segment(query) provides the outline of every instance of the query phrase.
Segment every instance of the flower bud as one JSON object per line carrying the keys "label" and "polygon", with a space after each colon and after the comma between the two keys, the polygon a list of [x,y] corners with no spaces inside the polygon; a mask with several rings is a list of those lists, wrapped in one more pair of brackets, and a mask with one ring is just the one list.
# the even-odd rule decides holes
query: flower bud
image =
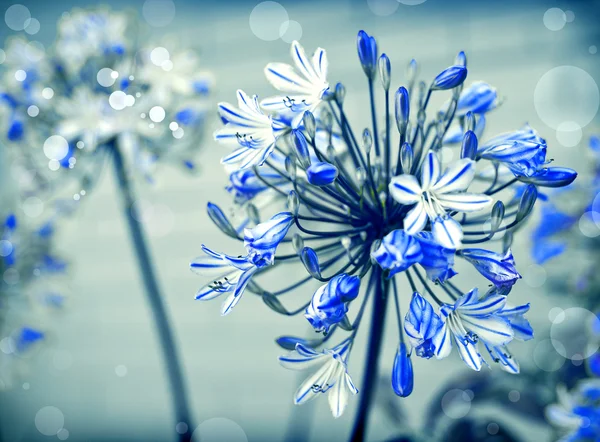
{"label": "flower bud", "polygon": [[371,150],[373,141],[371,133],[369,129],[365,128],[363,132],[363,146],[365,151],[367,155],[369,155]]}
{"label": "flower bud", "polygon": [[521,197],[516,215],[516,221],[519,222],[528,216],[531,212],[537,199],[537,194],[538,194],[536,186],[530,183],[526,188]]}
{"label": "flower bud", "polygon": [[407,66],[406,71],[406,77],[409,84],[413,84],[416,79],[418,72],[418,65],[415,59],[412,59]]}
{"label": "flower bud", "polygon": [[302,236],[297,233],[295,233],[292,238],[292,245],[294,249],[295,252],[299,254],[303,250],[304,246],[304,241],[302,237]]}
{"label": "flower bud", "polygon": [[287,173],[291,180],[295,180],[297,175],[296,172],[296,165],[295,161],[292,157],[288,156],[285,160],[285,168]]}
{"label": "flower bud", "polygon": [[412,147],[409,143],[404,143],[401,149],[401,155],[400,159],[401,161],[401,165],[403,173],[410,174],[412,167],[414,155]]}
{"label": "flower bud", "polygon": [[316,162],[311,165],[306,171],[307,177],[308,182],[313,185],[318,186],[325,186],[330,184],[334,182],[338,175],[338,171],[337,167],[329,163],[325,162]]}
{"label": "flower bud", "polygon": [[447,68],[439,74],[434,80],[432,86],[432,90],[446,90],[454,88],[462,84],[467,76],[467,70],[465,66],[455,65]]}
{"label": "flower bud", "polygon": [[291,190],[288,195],[287,204],[288,209],[292,214],[295,218],[298,214],[300,204],[299,200],[298,195],[295,190]]}
{"label": "flower bud", "polygon": [[408,92],[406,88],[402,86],[397,91],[395,95],[395,115],[397,127],[399,132],[401,133],[406,130],[406,127],[409,121],[410,115],[410,101]]}
{"label": "flower bud", "polygon": [[343,103],[345,98],[346,92],[344,85],[341,83],[337,83],[335,89],[335,96],[337,103],[341,106]]}
{"label": "flower bud", "polygon": [[315,118],[312,112],[308,111],[305,111],[303,117],[303,124],[306,131],[311,140],[314,140],[316,132],[316,123]]}
{"label": "flower bud", "polygon": [[222,211],[218,206],[214,204],[209,202],[207,205],[207,211],[209,216],[215,225],[224,233],[229,236],[233,238],[238,238],[238,234],[225,215]]}
{"label": "flower bud", "polygon": [[500,226],[504,218],[505,212],[505,207],[503,201],[497,201],[494,205],[491,212],[490,227],[491,233],[495,233]]}
{"label": "flower bud", "polygon": [[550,167],[548,168],[544,168],[538,171],[531,176],[527,177],[519,176],[520,181],[534,184],[538,186],[555,188],[558,187],[563,187],[572,183],[577,178],[577,172],[569,168],[557,167]]}
{"label": "flower bud", "polygon": [[390,60],[386,54],[382,54],[379,59],[378,64],[381,82],[384,90],[388,91],[390,87],[391,67]]}
{"label": "flower bud", "polygon": [[301,166],[305,169],[309,167],[311,162],[310,157],[308,145],[307,141],[302,131],[298,130],[292,131],[294,143],[296,154]]}
{"label": "flower bud", "polygon": [[463,138],[462,148],[461,153],[461,158],[468,158],[474,160],[476,156],[478,148],[478,141],[476,136],[474,132],[469,129],[465,134]]}
{"label": "flower bud", "polygon": [[304,247],[300,254],[301,261],[310,275],[316,279],[321,279],[320,268],[318,257],[316,253],[312,248],[308,247]]}
{"label": "flower bud", "polygon": [[455,65],[467,67],[467,59],[464,51],[460,51],[457,55],[455,59]]}
{"label": "flower bud", "polygon": [[407,397],[412,393],[414,378],[412,363],[405,343],[400,343],[394,362],[392,372],[392,386],[396,395],[403,397]]}
{"label": "flower bud", "polygon": [[358,34],[357,39],[357,46],[359,59],[365,73],[369,79],[373,78],[376,72],[377,56],[378,50],[375,38],[368,35],[365,31],[361,30]]}

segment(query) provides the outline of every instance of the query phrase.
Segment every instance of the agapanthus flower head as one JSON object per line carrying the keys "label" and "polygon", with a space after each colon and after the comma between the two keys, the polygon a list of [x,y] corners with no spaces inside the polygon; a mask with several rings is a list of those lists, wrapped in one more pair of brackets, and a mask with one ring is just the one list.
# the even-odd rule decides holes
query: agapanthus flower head
{"label": "agapanthus flower head", "polygon": [[[291,317],[303,314],[319,334],[313,339],[282,335],[276,342],[293,354],[280,359],[286,368],[321,366],[299,389],[294,402],[301,403],[319,393],[328,393],[333,415],[339,417],[350,395],[357,393],[348,375],[348,358],[357,333],[364,329],[366,305],[372,301],[370,348],[366,361],[365,388],[371,389],[389,301],[395,305],[399,337],[392,379],[393,390],[402,397],[412,392],[414,371],[410,357],[445,358],[455,347],[466,364],[478,371],[484,362],[479,350],[487,349],[492,360],[513,373],[519,370],[506,347],[513,339],[530,339],[533,330],[523,315],[530,306],[507,307],[507,294],[520,277],[510,248],[511,238],[528,218],[538,197],[537,185],[552,185],[553,171],[545,182],[540,178],[546,169],[537,153],[502,157],[482,148],[478,140],[486,124],[483,115],[497,105],[495,88],[478,82],[461,94],[467,74],[465,53],[460,53],[454,64],[429,82],[416,83],[418,70],[414,59],[408,65],[406,85],[393,85],[390,58],[380,53],[375,39],[362,30],[357,39],[358,60],[366,75],[370,99],[363,108],[371,110],[356,132],[343,106],[347,92],[342,83],[328,89],[322,64],[326,53],[319,47],[311,58],[294,42],[291,47],[295,66],[269,63],[265,73],[274,86],[290,96],[263,100],[238,91],[238,106],[218,105],[225,126],[216,133],[217,140],[234,147],[233,153],[225,156],[235,213],[246,212],[240,219],[230,218],[214,204],[209,205],[209,216],[226,235],[248,244],[248,230],[257,223],[252,238],[266,238],[265,246],[247,250],[248,254],[237,258],[203,249],[209,255],[192,262],[192,268],[208,278],[215,270],[218,278],[200,290],[198,299],[210,299],[224,292],[232,293],[224,308],[229,311],[244,290],[259,296],[272,311]],[[463,279],[454,268],[456,257],[465,259],[482,274],[482,283],[493,282],[494,288],[481,296],[472,281]],[[499,171],[501,164],[517,168],[538,161],[534,174],[522,174],[512,181]],[[455,161],[446,164],[440,152],[452,127],[456,134]],[[444,94],[450,99],[444,111],[427,113],[431,95]],[[532,143],[530,132],[508,136],[511,143]],[[413,295],[408,314],[401,315],[399,297]],[[492,250],[491,241],[504,232],[503,251]],[[283,276],[274,288],[262,276],[277,274]],[[516,200],[510,193],[532,177]],[[249,258],[256,251],[268,251],[261,262]],[[294,262],[304,267],[303,275],[291,269]],[[316,280],[321,286],[315,291],[306,283]],[[395,110],[380,107],[393,100]],[[497,173],[485,174],[487,164]],[[304,303],[297,301],[304,292]]]}
{"label": "agapanthus flower head", "polygon": [[[5,131],[9,147],[17,144],[23,156],[39,156],[36,167],[45,169],[48,180],[72,177],[83,180],[83,188],[91,189],[107,156],[113,148],[119,149],[126,161],[146,178],[151,180],[155,167],[161,162],[173,161],[186,170],[195,170],[194,158],[206,115],[206,95],[213,81],[209,74],[200,70],[198,56],[186,49],[180,49],[181,45],[165,40],[149,44],[138,34],[137,17],[133,14],[118,12],[105,8],[74,10],[62,18],[58,26],[57,39],[41,57],[31,57],[27,60],[14,59],[2,69],[9,71],[0,85],[0,96],[4,97],[3,104],[7,109],[9,124],[0,128]],[[17,69],[26,72],[17,89],[9,79]],[[33,145],[37,152],[30,151]]]}

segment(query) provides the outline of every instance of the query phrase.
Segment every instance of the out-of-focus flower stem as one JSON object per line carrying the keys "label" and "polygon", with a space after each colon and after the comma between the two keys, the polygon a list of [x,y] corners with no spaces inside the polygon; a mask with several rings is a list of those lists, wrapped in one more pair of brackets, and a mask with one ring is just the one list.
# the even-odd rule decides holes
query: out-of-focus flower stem
{"label": "out-of-focus flower stem", "polygon": [[381,269],[373,269],[378,273],[373,281],[375,285],[370,334],[366,358],[366,363],[363,378],[362,387],[359,394],[360,400],[350,439],[351,442],[362,442],[366,439],[367,422],[375,394],[378,377],[379,358],[384,330],[388,293],[389,295],[389,282],[383,279]]}
{"label": "out-of-focus flower stem", "polygon": [[141,275],[145,288],[148,301],[152,312],[170,383],[175,417],[177,423],[185,423],[181,427],[187,430],[182,434],[178,434],[180,442],[191,442],[192,426],[190,419],[190,413],[183,375],[173,334],[166,309],[160,291],[144,232],[141,225],[132,213],[133,205],[135,201],[134,191],[130,182],[122,154],[115,142],[109,142],[107,146],[112,152],[117,181],[124,205],[124,212],[130,232],[138,262]]}

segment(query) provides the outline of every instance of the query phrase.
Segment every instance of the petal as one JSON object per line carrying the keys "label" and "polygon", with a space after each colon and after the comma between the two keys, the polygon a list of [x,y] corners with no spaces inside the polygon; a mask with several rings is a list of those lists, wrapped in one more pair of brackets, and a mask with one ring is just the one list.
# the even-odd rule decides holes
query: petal
{"label": "petal", "polygon": [[434,151],[429,151],[426,156],[424,162],[422,166],[421,183],[421,187],[423,191],[426,191],[437,182],[440,176],[440,170],[441,168],[439,160],[437,156]]}
{"label": "petal", "polygon": [[254,273],[255,273],[258,268],[254,267],[250,269],[243,272],[240,276],[234,292],[226,299],[222,306],[221,311],[221,315],[224,316],[230,313],[237,303],[238,303],[242,296],[246,287]]}
{"label": "petal", "polygon": [[472,369],[476,371],[480,371],[483,362],[481,356],[478,351],[476,345],[466,340],[462,340],[455,336],[455,341],[457,345],[461,359]]}
{"label": "petal", "polygon": [[297,390],[294,396],[294,403],[298,405],[315,398],[317,393],[313,388],[315,386],[323,390],[327,388],[326,385],[337,367],[338,363],[332,359],[327,362],[318,370],[304,381]]}
{"label": "petal", "polygon": [[310,82],[303,78],[296,72],[292,66],[284,63],[270,63],[266,66],[264,71],[268,81],[277,89],[284,92],[303,94],[312,87],[311,86]]}
{"label": "petal", "polygon": [[463,234],[461,225],[457,221],[450,217],[447,216],[443,218],[439,216],[432,224],[432,230],[434,238],[439,245],[448,249],[458,249],[462,242]]}
{"label": "petal", "polygon": [[343,364],[337,363],[338,367],[332,377],[335,383],[328,393],[328,400],[331,411],[334,418],[338,418],[343,414],[349,399],[349,391],[346,384],[345,377],[345,368]]}
{"label": "petal", "polygon": [[303,47],[296,41],[293,41],[291,47],[291,52],[292,58],[297,68],[304,77],[309,81],[314,80],[318,78],[312,66],[311,62],[308,57],[307,57]]}
{"label": "petal", "polygon": [[433,187],[436,194],[442,194],[446,193],[466,190],[474,179],[475,173],[475,162],[467,158],[464,158],[453,163],[444,173],[441,178],[437,181]]}
{"label": "petal", "polygon": [[479,301],[474,303],[462,305],[456,309],[462,314],[471,316],[475,316],[488,315],[499,311],[505,306],[506,302],[506,296],[498,295],[492,295],[494,296],[489,296]]}
{"label": "petal", "polygon": [[279,357],[279,361],[282,366],[287,369],[296,370],[303,370],[317,366],[323,364],[329,356],[324,354],[319,354],[315,356],[310,357],[306,357],[302,355],[295,351],[293,351],[287,355]]}
{"label": "petal", "polygon": [[241,169],[245,169],[254,166],[258,166],[262,165],[273,151],[276,143],[273,143],[260,149],[253,149],[245,147],[238,149],[220,160],[222,164],[231,165],[236,165]]}
{"label": "petal", "polygon": [[509,322],[493,316],[484,317],[484,318],[460,314],[461,321],[465,327],[478,336],[479,338],[492,346],[503,345],[511,341],[515,337]]}
{"label": "petal", "polygon": [[474,212],[479,211],[488,207],[492,204],[493,198],[489,196],[481,194],[461,193],[449,193],[447,194],[436,194],[436,197],[441,206],[448,210],[453,210],[461,212]]}
{"label": "petal", "polygon": [[328,65],[328,61],[325,49],[318,47],[312,57],[312,64],[317,75],[322,82],[327,82]]}
{"label": "petal", "polygon": [[412,210],[408,212],[403,222],[404,229],[409,235],[413,235],[421,231],[425,227],[427,220],[427,215],[424,206],[423,202],[419,202]]}
{"label": "petal", "polygon": [[432,341],[435,347],[435,355],[437,359],[442,359],[446,357],[450,354],[452,345],[451,343],[452,337],[448,324],[444,323],[443,327],[437,332]]}
{"label": "petal", "polygon": [[399,203],[407,205],[417,203],[421,198],[423,191],[415,176],[406,174],[403,174],[392,178],[389,187],[390,194]]}

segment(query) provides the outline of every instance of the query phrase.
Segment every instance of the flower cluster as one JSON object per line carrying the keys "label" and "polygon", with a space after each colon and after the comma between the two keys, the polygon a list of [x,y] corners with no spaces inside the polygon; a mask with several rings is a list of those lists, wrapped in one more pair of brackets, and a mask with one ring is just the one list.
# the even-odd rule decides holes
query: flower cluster
{"label": "flower cluster", "polygon": [[47,51],[35,42],[28,42],[22,37],[15,37],[7,42],[3,76],[0,82],[0,111],[4,117],[1,130],[7,144],[18,156],[35,157],[33,164],[41,171],[40,175],[51,181],[61,169],[77,169],[69,175],[91,180],[85,187],[89,188],[97,178],[103,161],[112,148],[118,148],[133,167],[149,179],[158,160],[174,161],[190,171],[195,168],[192,156],[198,149],[198,140],[206,114],[206,97],[211,86],[211,76],[199,70],[198,56],[190,50],[181,50],[175,42],[148,44],[137,31],[141,24],[134,15],[99,8],[91,10],[76,9],[64,15],[58,25],[56,42]]}
{"label": "flower cluster", "polygon": [[[214,134],[216,140],[235,149],[221,159],[230,175],[229,191],[238,210],[230,220],[216,204],[208,204],[208,215],[226,235],[244,241],[246,255],[233,257],[203,248],[205,255],[191,262],[192,269],[211,280],[195,297],[204,301],[228,293],[221,312],[228,315],[246,291],[260,295],[267,306],[278,313],[291,316],[303,314],[319,335],[315,340],[283,335],[276,342],[292,352],[279,360],[285,368],[317,369],[300,387],[293,401],[299,404],[327,392],[333,416],[339,417],[356,389],[349,376],[348,361],[369,299],[373,305],[369,348],[363,392],[372,389],[388,300],[393,298],[398,320],[399,343],[392,376],[392,386],[398,396],[408,396],[413,390],[412,356],[443,359],[454,349],[468,366],[477,371],[485,364],[483,350],[504,369],[515,374],[520,368],[506,347],[514,339],[528,340],[534,335],[525,315],[530,305],[510,306],[506,297],[519,277],[510,248],[513,233],[522,226],[535,205],[539,187],[559,187],[571,183],[577,174],[569,169],[547,166],[546,143],[530,126],[481,142],[486,115],[499,105],[496,90],[482,81],[464,88],[468,66],[464,52],[429,83],[417,82],[418,65],[413,59],[408,66],[406,84],[391,93],[391,65],[388,56],[379,53],[376,40],[361,30],[357,39],[358,53],[370,93],[370,128],[357,135],[351,126],[345,110],[345,86],[329,83],[327,53],[320,47],[309,57],[297,41],[290,46],[293,65],[269,62],[264,73],[280,94],[262,100],[238,90],[237,105],[219,103],[219,112],[225,126]],[[300,261],[308,274],[277,288],[263,289],[260,276],[281,267],[290,276],[289,263]],[[485,294],[474,287],[461,288],[454,261],[465,260],[493,285]],[[308,283],[316,280],[322,284],[305,303],[290,310],[281,300],[292,291],[309,292]],[[432,94],[445,94],[450,98],[439,111],[429,109]],[[408,313],[402,318],[398,294],[413,295]],[[458,160],[444,164],[440,150],[450,150]],[[349,333],[338,345],[327,345],[328,340],[345,331]],[[499,252],[479,247],[502,238]],[[381,86],[383,106],[378,110],[378,82]],[[399,289],[400,276],[406,277],[408,289]],[[520,190],[520,198],[513,198],[510,191]],[[263,211],[271,218],[261,221]]]}
{"label": "flower cluster", "polygon": [[559,429],[565,436],[560,441],[573,442],[596,441],[600,436],[600,380],[596,378],[591,378],[580,381],[576,387],[569,393],[564,386],[559,386],[557,391],[559,403],[550,405],[546,409],[546,416],[549,422]]}
{"label": "flower cluster", "polygon": [[64,300],[60,279],[66,269],[66,263],[54,253],[52,245],[54,229],[52,220],[34,229],[21,225],[14,214],[8,214],[0,225],[0,273],[3,277],[0,281],[0,356],[0,389],[9,385],[18,368],[18,362],[28,355],[34,346],[46,336],[48,324],[45,317],[53,311],[62,307]]}

